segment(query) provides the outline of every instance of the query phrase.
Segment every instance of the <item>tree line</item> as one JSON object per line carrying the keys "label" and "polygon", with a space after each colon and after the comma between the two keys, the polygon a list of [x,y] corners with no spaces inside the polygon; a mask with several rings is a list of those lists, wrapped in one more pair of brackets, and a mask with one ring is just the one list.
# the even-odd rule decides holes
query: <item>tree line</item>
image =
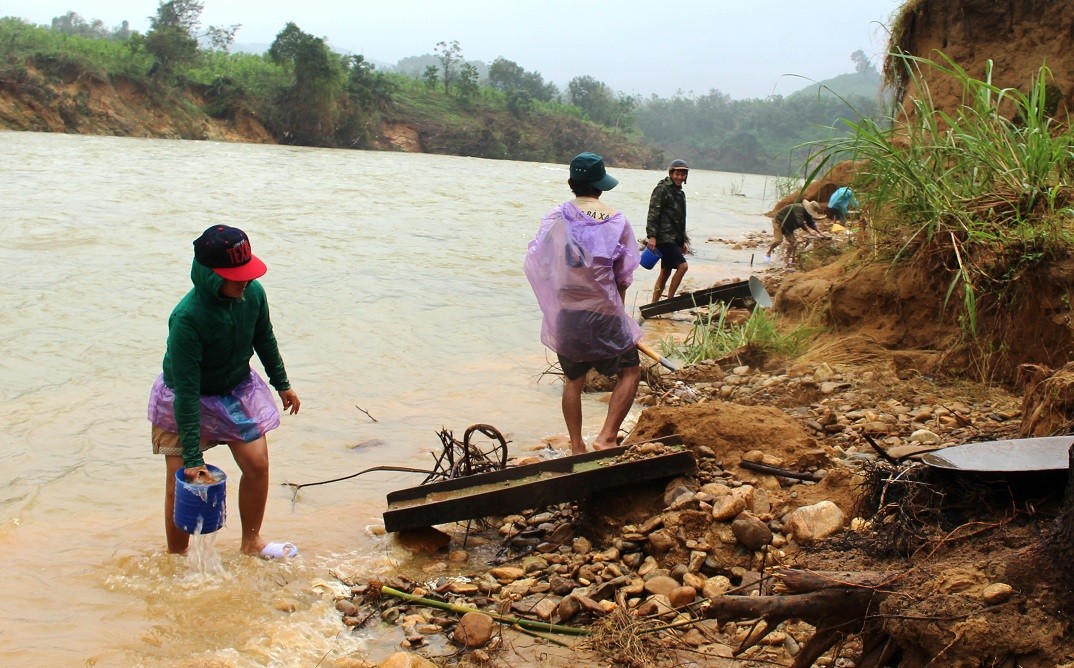
{"label": "tree line", "polygon": [[[882,111],[875,95],[831,93],[736,101],[715,89],[702,96],[677,95],[669,98],[622,95],[589,74],[574,77],[563,91],[539,74],[501,56],[490,64],[467,60],[458,41],[440,41],[432,53],[402,60],[394,71],[377,69],[361,55],[334,52],[325,39],[305,32],[294,23],[286,23],[265,54],[230,53],[239,25],[201,27],[202,3],[197,0],[161,1],[145,35],[130,30],[127,22],[110,30],[98,20],[87,21],[73,11],[52,20],[48,30],[57,35],[116,44],[111,57],[125,61],[117,69],[131,77],[142,67],[147,81],[160,86],[199,86],[212,95],[214,115],[225,116],[247,111],[259,116],[283,141],[312,146],[368,146],[379,120],[408,110],[422,120],[441,122],[462,110],[500,108],[516,120],[557,126],[548,116],[564,116],[595,124],[630,141],[644,142],[671,156],[685,158],[692,166],[738,172],[789,174],[800,168],[807,144],[846,131],[844,121],[877,116]],[[534,159],[533,151],[512,155],[511,130],[503,130],[504,136],[488,139],[489,157]],[[874,82],[864,86],[879,89],[879,76],[857,52],[856,73]],[[482,153],[481,142],[471,142],[471,153]]]}

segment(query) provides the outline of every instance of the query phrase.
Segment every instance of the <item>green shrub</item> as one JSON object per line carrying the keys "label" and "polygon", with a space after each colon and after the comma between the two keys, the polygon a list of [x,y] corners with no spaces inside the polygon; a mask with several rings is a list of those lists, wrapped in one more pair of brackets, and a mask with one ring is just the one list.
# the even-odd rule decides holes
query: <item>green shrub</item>
{"label": "green shrub", "polygon": [[719,308],[710,308],[704,315],[698,316],[683,343],[678,345],[663,341],[662,347],[666,355],[680,358],[691,364],[707,360],[719,359],[732,352],[747,347],[758,353],[792,357],[802,352],[808,340],[815,331],[799,325],[789,332],[781,331],[775,316],[762,309],[756,309],[744,323],[736,324],[727,321],[728,307],[722,304]]}

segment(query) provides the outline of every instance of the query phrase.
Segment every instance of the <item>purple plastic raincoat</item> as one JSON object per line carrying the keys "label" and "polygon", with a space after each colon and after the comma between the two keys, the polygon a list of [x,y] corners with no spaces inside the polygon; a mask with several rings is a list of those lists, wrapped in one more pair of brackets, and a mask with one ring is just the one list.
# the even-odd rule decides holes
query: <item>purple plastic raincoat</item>
{"label": "purple plastic raincoat", "polygon": [[566,359],[578,362],[588,362],[614,357],[629,351],[642,337],[640,326],[627,314],[619,294],[619,289],[628,287],[640,262],[638,245],[627,219],[620,212],[603,222],[588,217],[570,201],[552,209],[543,219],[537,236],[530,242],[524,268],[543,314],[541,340],[549,348]]}

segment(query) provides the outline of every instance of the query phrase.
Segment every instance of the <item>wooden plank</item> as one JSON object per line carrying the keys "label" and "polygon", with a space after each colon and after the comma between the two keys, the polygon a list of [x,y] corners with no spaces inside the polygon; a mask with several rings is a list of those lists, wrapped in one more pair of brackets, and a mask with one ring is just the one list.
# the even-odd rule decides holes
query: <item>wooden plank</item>
{"label": "wooden plank", "polygon": [[626,446],[455,479],[393,492],[388,495],[388,508],[383,515],[386,530],[390,532],[494,515],[498,515],[588,498],[593,492],[691,472],[696,466],[693,455],[687,450],[619,463],[609,463],[625,451]]}

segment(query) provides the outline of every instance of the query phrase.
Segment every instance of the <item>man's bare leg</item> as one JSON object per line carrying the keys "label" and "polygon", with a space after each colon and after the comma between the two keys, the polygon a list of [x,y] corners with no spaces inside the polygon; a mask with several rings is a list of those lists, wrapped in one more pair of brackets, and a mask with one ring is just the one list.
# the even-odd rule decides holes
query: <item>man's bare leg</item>
{"label": "man's bare leg", "polygon": [[269,481],[269,461],[266,436],[261,437],[248,443],[236,442],[228,444],[241,473],[239,488],[239,511],[242,531],[241,550],[246,555],[259,555],[266,542],[259,536],[266,509]]}
{"label": "man's bare leg", "polygon": [[670,273],[670,270],[661,267],[653,290],[651,303],[659,301]]}
{"label": "man's bare leg", "polygon": [[182,554],[188,550],[190,535],[175,525],[174,518],[176,472],[183,467],[183,456],[165,456],[166,464],[165,499],[164,512],[166,539],[169,553]]}
{"label": "man's bare leg", "polygon": [[688,268],[688,263],[682,262],[676,269],[672,278],[668,294],[668,299],[673,298],[676,294],[682,279]]}
{"label": "man's bare leg", "polygon": [[581,454],[586,452],[586,446],[581,434],[582,426],[582,416],[581,397],[584,387],[586,375],[573,380],[565,379],[562,400],[562,410],[570,440],[572,454]]}
{"label": "man's bare leg", "polygon": [[618,446],[617,436],[620,428],[633,403],[640,382],[641,366],[632,366],[620,370],[617,381],[610,398],[607,416],[600,433],[593,442],[594,450],[602,450]]}

